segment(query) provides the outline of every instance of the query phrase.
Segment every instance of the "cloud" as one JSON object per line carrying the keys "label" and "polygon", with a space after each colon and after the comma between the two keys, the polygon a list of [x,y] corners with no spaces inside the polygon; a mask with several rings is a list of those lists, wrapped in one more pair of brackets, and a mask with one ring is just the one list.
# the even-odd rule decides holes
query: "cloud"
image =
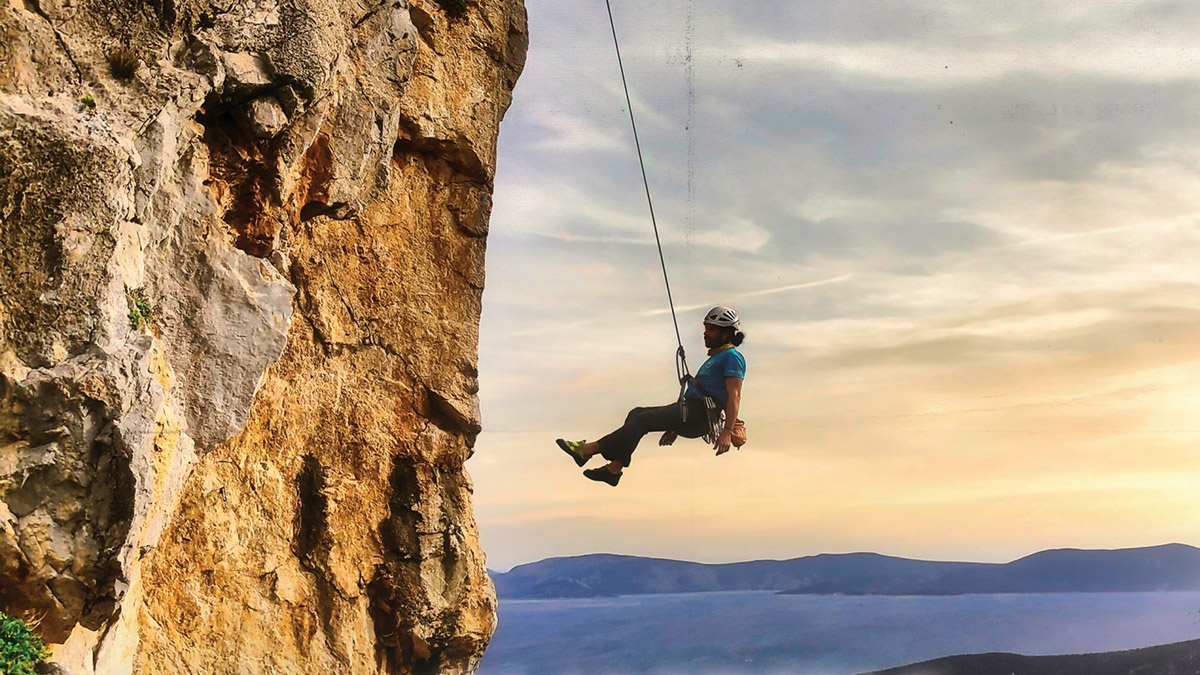
{"label": "cloud", "polygon": [[540,111],[535,132],[529,135],[534,137],[534,147],[543,150],[562,151],[576,153],[594,153],[611,152],[626,156],[630,155],[628,145],[615,134],[607,133],[580,117],[562,113],[551,114],[546,111]]}
{"label": "cloud", "polygon": [[1005,242],[1004,237],[986,227],[972,223],[935,221],[925,222],[902,221],[896,222],[863,221],[859,222],[831,219],[815,222],[794,219],[790,223],[778,225],[772,232],[770,250],[776,256],[788,259],[802,259],[810,256],[833,257],[874,257],[879,254],[911,260],[938,255],[943,253],[975,250]]}
{"label": "cloud", "polygon": [[[842,282],[850,279],[852,275],[841,275],[836,277],[814,281],[745,292],[740,293],[724,301],[737,302],[744,299],[754,298],[797,290],[808,289]],[[712,307],[714,303],[702,303],[676,307],[676,312],[689,312],[703,309],[706,310]],[[669,313],[670,309],[656,309],[644,312],[641,316],[654,316]]]}
{"label": "cloud", "polygon": [[1140,44],[1133,50],[1125,40],[1111,40],[1086,43],[1080,48],[1064,50],[1061,43],[1049,42],[1024,46],[1021,50],[1013,50],[1011,43],[987,44],[908,45],[880,43],[840,45],[818,42],[779,41],[766,42],[760,40],[732,51],[728,56],[745,64],[779,66],[826,71],[842,76],[886,80],[889,87],[911,84],[944,86],[995,79],[1013,74],[1039,73],[1062,77],[1094,75],[1136,77],[1163,83],[1189,77],[1188,64],[1200,61],[1200,47],[1188,44]]}

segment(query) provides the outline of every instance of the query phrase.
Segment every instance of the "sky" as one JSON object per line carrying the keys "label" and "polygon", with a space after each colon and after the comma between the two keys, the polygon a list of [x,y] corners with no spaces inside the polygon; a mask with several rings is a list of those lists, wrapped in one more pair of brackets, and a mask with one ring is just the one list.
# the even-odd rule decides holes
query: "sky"
{"label": "sky", "polygon": [[741,449],[718,457],[698,439],[660,448],[655,434],[645,437],[617,488],[587,480],[553,439],[595,439],[618,427],[630,408],[675,400],[675,338],[604,3],[599,0],[527,0],[530,34],[528,61],[501,129],[481,326],[480,397],[484,429],[467,466],[475,485],[475,512],[490,570],[558,556],[615,553],[716,563],[864,550],[923,559],[1005,562],[1047,548],[1117,548],[1177,542],[1200,545],[1200,46],[1200,7],[1188,2],[1004,2],[611,0],[679,321],[693,372],[703,360],[702,313],[715,303],[734,306],[743,318],[747,367],[742,406],[751,441]]}

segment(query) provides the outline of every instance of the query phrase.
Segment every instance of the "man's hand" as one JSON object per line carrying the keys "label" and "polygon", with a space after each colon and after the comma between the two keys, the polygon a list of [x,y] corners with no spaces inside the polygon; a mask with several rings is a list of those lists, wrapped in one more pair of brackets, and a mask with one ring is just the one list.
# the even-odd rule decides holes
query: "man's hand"
{"label": "man's hand", "polygon": [[670,445],[674,443],[678,436],[677,432],[668,430],[661,437],[659,441],[659,446],[665,446]]}
{"label": "man's hand", "polygon": [[726,429],[722,429],[714,445],[717,456],[729,451],[731,446],[731,430]]}

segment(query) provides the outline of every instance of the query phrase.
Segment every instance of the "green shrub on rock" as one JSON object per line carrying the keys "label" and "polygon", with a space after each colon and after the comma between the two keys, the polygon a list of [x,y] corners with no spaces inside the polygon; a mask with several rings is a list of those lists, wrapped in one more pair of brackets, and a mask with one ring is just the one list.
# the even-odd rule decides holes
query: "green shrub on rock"
{"label": "green shrub on rock", "polygon": [[149,301],[139,291],[127,292],[132,306],[128,314],[131,329],[138,330],[144,326],[148,326],[154,321],[155,317],[154,311]]}
{"label": "green shrub on rock", "polygon": [[40,638],[35,634],[25,622],[0,612],[0,673],[7,675],[35,675],[35,666],[45,660],[49,654]]}

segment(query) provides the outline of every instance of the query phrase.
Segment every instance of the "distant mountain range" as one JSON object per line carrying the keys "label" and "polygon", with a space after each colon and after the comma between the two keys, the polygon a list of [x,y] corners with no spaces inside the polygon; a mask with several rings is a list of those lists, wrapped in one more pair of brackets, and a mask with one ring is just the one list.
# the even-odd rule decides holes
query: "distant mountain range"
{"label": "distant mountain range", "polygon": [[1200,590],[1200,549],[1180,543],[1160,546],[1114,550],[1063,549],[1043,551],[1005,564],[922,561],[869,553],[825,554],[780,561],[754,561],[724,564],[708,564],[662,559],[606,554],[553,558],[513,568],[507,573],[490,572],[500,598],[572,598],[688,592],[768,590],[792,594],[901,595],[940,595],[982,593],[1110,592]]}

